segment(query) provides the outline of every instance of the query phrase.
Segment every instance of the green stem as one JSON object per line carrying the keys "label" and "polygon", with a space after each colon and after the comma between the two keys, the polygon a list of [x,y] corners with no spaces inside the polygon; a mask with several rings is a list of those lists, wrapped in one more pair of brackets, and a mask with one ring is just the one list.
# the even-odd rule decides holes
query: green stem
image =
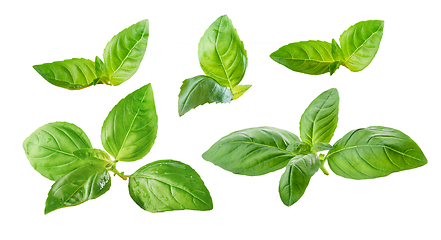
{"label": "green stem", "polygon": [[324,162],[322,162],[322,166],[321,164],[320,168],[325,175],[329,175],[329,173],[325,167],[324,164]]}
{"label": "green stem", "polygon": [[124,175],[124,172],[119,172],[116,168],[116,162],[109,170],[113,172],[114,174],[118,176],[124,180],[128,180],[126,179],[131,176],[127,175]]}

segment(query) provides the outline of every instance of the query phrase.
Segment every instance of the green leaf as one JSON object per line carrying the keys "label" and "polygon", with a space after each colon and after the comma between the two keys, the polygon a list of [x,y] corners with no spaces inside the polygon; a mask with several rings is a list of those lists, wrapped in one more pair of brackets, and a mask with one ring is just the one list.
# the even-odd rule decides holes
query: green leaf
{"label": "green leaf", "polygon": [[147,19],[138,22],[123,30],[113,37],[107,44],[104,50],[104,60],[110,84],[116,86],[132,77],[136,72],[140,65],[146,50],[149,34],[149,24]]}
{"label": "green leaf", "polygon": [[331,63],[329,67],[331,77],[335,72],[339,67],[340,67],[342,63],[340,61],[336,61],[332,63]]}
{"label": "green leaf", "polygon": [[335,61],[344,61],[343,53],[340,47],[334,38],[333,40],[332,38],[332,52],[332,56]]}
{"label": "green leaf", "polygon": [[46,63],[39,65],[34,65],[33,68],[45,79],[50,83],[56,86],[72,90],[76,90],[90,86],[97,77],[95,73],[95,63],[91,60],[80,58],[75,58],[62,61],[58,61],[51,63]]}
{"label": "green leaf", "polygon": [[233,97],[233,95],[228,87],[220,86],[216,81],[209,77],[202,75],[200,75],[195,77],[184,80],[179,95],[178,106],[179,116],[183,116],[187,112],[196,107],[202,105],[206,103],[226,103],[230,102]]}
{"label": "green leaf", "polygon": [[82,167],[78,168],[59,179],[53,184],[48,194],[48,197],[46,201],[45,214],[64,207],[75,206],[80,204],[88,200],[95,199],[102,195],[109,190],[111,183],[110,175],[105,169],[87,165]]}
{"label": "green leaf", "polygon": [[121,100],[118,103],[110,112],[104,122],[101,133],[101,138],[103,146],[107,152],[111,154],[115,160],[122,161],[134,161],[143,158],[150,150],[153,144],[157,134],[158,123],[152,87],[148,84],[131,93]]}
{"label": "green leaf", "polygon": [[216,80],[220,85],[232,88],[240,83],[244,76],[247,65],[247,54],[242,41],[240,39],[230,19],[225,14],[211,24],[204,34],[199,43],[198,50],[199,61],[202,69],[206,75]]}
{"label": "green leaf", "polygon": [[294,142],[288,146],[286,150],[293,153],[293,154],[298,155],[305,155],[311,153],[311,147],[309,144],[302,142]]}
{"label": "green leaf", "polygon": [[339,101],[339,97],[337,89],[333,88],[324,92],[312,101],[303,114],[300,121],[300,137],[302,141],[311,145],[312,146],[316,143],[320,142],[325,143],[329,143],[334,134],[334,132],[337,126],[338,119]]}
{"label": "green leaf", "polygon": [[409,137],[403,133],[395,129],[385,127],[375,126],[374,127],[362,128],[349,132],[334,144],[333,149],[328,152],[327,159],[331,170],[338,175],[346,178],[357,179],[371,179],[386,176],[392,173],[415,168],[425,165],[427,160],[419,146]]}
{"label": "green leaf", "polygon": [[296,155],[286,150],[289,145],[300,141],[298,137],[294,134],[284,130],[271,127],[257,127],[237,131],[223,137],[207,150],[202,156],[206,160],[228,171],[238,174],[253,176],[258,175],[262,175],[285,167],[289,160]]}
{"label": "green leaf", "polygon": [[317,142],[319,143],[315,143],[311,148],[311,151],[314,153],[320,152],[321,151],[330,150],[334,147],[328,143]]}
{"label": "green leaf", "polygon": [[283,46],[276,51],[271,54],[270,56],[273,60],[282,65],[294,71],[314,75],[318,75],[326,73],[330,71],[330,65],[335,61],[332,55],[332,47],[331,43],[323,41],[303,41],[299,42],[291,43],[290,44]]}
{"label": "green leaf", "polygon": [[287,165],[285,171],[281,177],[279,184],[279,194],[282,201],[286,206],[290,206],[297,202],[303,195],[309,183],[310,179],[319,169],[321,164],[319,159],[317,155],[313,153],[314,154],[303,155],[299,155],[291,159]]}
{"label": "green leaf", "polygon": [[98,56],[96,56],[95,61],[95,70],[97,77],[94,81],[93,85],[100,84],[109,84],[109,80],[107,76],[106,67],[102,61]]}
{"label": "green leaf", "polygon": [[362,21],[352,26],[345,31],[340,37],[340,42],[343,55],[345,63],[344,64],[348,69],[354,72],[357,72],[362,70],[368,66],[375,56],[379,48],[380,43],[383,35],[384,21],[378,20],[371,20],[367,21]]}
{"label": "green leaf", "polygon": [[233,94],[233,96],[232,100],[238,99],[240,97],[253,85],[236,85],[238,86],[234,86],[232,90]]}
{"label": "green leaf", "polygon": [[188,209],[191,210],[211,210],[213,206],[212,200],[209,192],[204,183],[196,171],[189,166],[181,162],[173,160],[161,160],[147,164],[139,169],[129,177],[129,191],[130,195],[137,205],[150,212],[159,212]]}
{"label": "green leaf", "polygon": [[87,136],[80,128],[73,124],[65,122],[54,122],[45,125],[39,128],[26,138],[23,144],[24,151],[30,163],[38,173],[51,180],[57,180],[66,174],[85,164],[84,162],[76,157],[73,152],[79,149],[88,148],[93,148]]}
{"label": "green leaf", "polygon": [[84,149],[80,149],[73,152],[74,155],[80,159],[87,162],[87,163],[95,166],[104,168],[108,167],[113,163],[110,157],[106,152],[99,149],[86,148]]}

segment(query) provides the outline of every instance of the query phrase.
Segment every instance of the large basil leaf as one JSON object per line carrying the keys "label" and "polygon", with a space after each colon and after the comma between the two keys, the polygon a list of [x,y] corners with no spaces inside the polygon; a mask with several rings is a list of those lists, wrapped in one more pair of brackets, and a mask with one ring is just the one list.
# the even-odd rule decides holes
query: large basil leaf
{"label": "large basil leaf", "polygon": [[303,142],[310,144],[311,146],[319,142],[325,143],[329,143],[334,134],[334,132],[337,126],[338,119],[339,101],[339,97],[337,89],[333,88],[322,93],[316,98],[312,101],[303,114],[300,121],[300,136]]}
{"label": "large basil leaf", "polygon": [[85,162],[77,158],[73,153],[76,150],[84,148],[93,148],[87,136],[80,128],[73,124],[65,122],[54,122],[45,125],[39,128],[26,138],[23,144],[24,151],[30,163],[38,173],[51,180],[57,180],[66,174],[85,164]]}
{"label": "large basil leaf", "polygon": [[179,116],[183,115],[190,110],[206,103],[226,103],[230,102],[233,97],[231,90],[227,87],[219,85],[216,81],[209,77],[202,75],[188,79],[184,80],[181,90],[179,94],[178,106]]}
{"label": "large basil leaf", "polygon": [[150,212],[159,212],[188,209],[191,210],[211,210],[213,206],[212,200],[209,192],[204,183],[196,171],[189,166],[181,162],[172,160],[160,160],[143,166],[130,176],[129,181],[129,193],[132,198],[141,208]]}
{"label": "large basil leaf", "polygon": [[109,173],[104,168],[100,168],[93,166],[87,165],[82,167],[78,168],[59,179],[53,184],[48,194],[48,197],[46,201],[45,214],[64,207],[79,205],[85,201],[97,198],[109,190],[111,183],[111,179]]}
{"label": "large basil leaf", "polygon": [[419,146],[409,137],[400,131],[391,128],[376,126],[375,127],[361,128],[350,132],[344,136],[334,144],[333,149],[329,151],[326,158],[332,171],[338,175],[346,178],[357,179],[371,179],[386,176],[392,173],[404,170],[416,168],[426,164],[427,160]]}
{"label": "large basil leaf", "polygon": [[271,54],[270,56],[273,60],[282,65],[294,71],[300,72],[306,74],[317,75],[326,73],[330,71],[330,65],[335,61],[332,55],[332,47],[331,43],[323,41],[302,41],[300,42],[290,43],[290,44],[283,46],[276,51]]}
{"label": "large basil leaf", "polygon": [[108,42],[104,50],[104,60],[110,84],[116,86],[127,80],[134,75],[139,67],[145,53],[147,45],[149,33],[149,27],[148,20],[142,20],[121,31]]}
{"label": "large basil leaf", "polygon": [[287,151],[287,147],[292,144],[300,141],[298,137],[294,134],[284,130],[271,127],[259,127],[241,130],[234,132],[222,138],[209,148],[202,156],[206,160],[224,169],[237,174],[248,175],[252,176],[265,174],[285,167],[289,160],[293,158],[295,154],[291,152]]}
{"label": "large basil leaf", "polygon": [[73,152],[74,155],[80,159],[91,165],[104,168],[109,167],[110,167],[113,163],[110,157],[106,152],[99,149],[95,149],[83,148],[84,149],[79,149]]}
{"label": "large basil leaf", "polygon": [[62,61],[58,61],[51,63],[46,63],[39,65],[34,65],[33,68],[45,79],[50,83],[57,86],[71,90],[75,90],[90,86],[97,77],[95,70],[95,63],[91,60],[80,58],[75,58]]}
{"label": "large basil leaf", "polygon": [[134,161],[143,158],[150,150],[153,144],[157,134],[158,123],[152,87],[148,84],[131,93],[121,100],[118,103],[110,112],[104,122],[101,133],[101,138],[103,146],[107,152],[111,154],[117,161]]}
{"label": "large basil leaf", "polygon": [[383,35],[384,21],[378,20],[371,20],[367,21],[362,21],[354,25],[349,28],[341,35],[339,40],[340,42],[343,55],[345,61],[344,65],[353,72],[357,72],[362,70],[368,66],[375,56],[379,48],[380,42]]}
{"label": "large basil leaf", "polygon": [[240,83],[240,82],[244,76],[247,65],[247,54],[243,44],[238,35],[230,19],[225,14],[211,24],[204,34],[199,43],[198,50],[200,65],[206,75],[216,80],[220,85],[232,88]]}
{"label": "large basil leaf", "polygon": [[279,184],[279,194],[282,201],[286,206],[290,206],[297,202],[301,198],[305,191],[309,183],[311,177],[317,172],[320,167],[321,163],[317,155],[313,153],[314,154],[303,155],[299,155],[290,160],[286,167],[285,171],[281,177]]}

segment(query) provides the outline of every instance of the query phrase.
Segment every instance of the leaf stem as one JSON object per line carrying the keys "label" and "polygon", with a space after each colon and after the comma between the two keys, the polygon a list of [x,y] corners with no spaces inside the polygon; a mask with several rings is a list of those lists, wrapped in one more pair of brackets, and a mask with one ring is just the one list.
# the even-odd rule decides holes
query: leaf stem
{"label": "leaf stem", "polygon": [[116,161],[115,164],[110,167],[112,168],[108,169],[114,173],[114,174],[118,176],[124,180],[128,180],[126,179],[131,176],[127,175],[124,175],[124,172],[119,172],[116,168]]}
{"label": "leaf stem", "polygon": [[329,173],[325,167],[324,164],[324,162],[322,162],[322,166],[321,164],[320,168],[325,175],[329,175]]}

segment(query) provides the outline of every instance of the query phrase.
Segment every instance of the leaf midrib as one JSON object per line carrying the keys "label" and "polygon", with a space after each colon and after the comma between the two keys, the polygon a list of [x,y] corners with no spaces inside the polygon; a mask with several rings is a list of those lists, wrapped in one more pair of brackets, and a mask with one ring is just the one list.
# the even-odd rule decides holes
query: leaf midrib
{"label": "leaf midrib", "polygon": [[365,147],[374,148],[385,148],[402,155],[412,159],[416,160],[420,162],[424,161],[412,156],[411,156],[399,151],[392,148],[388,146],[380,145],[358,145],[356,146],[352,146],[343,148],[339,150],[337,150],[333,152],[332,153],[327,155],[326,158],[327,158],[332,155],[339,152],[355,148]]}
{"label": "leaf midrib", "polygon": [[364,46],[367,41],[371,39],[374,35],[378,33],[379,29],[384,25],[384,21],[378,28],[378,29],[369,36],[360,46],[356,48],[353,52],[345,61],[345,63],[350,61],[350,60],[352,57],[360,48]]}
{"label": "leaf midrib", "polygon": [[223,62],[222,57],[219,52],[217,44],[219,39],[220,31],[223,19],[224,19],[224,16],[222,16],[220,20],[218,31],[218,33],[216,37],[215,46],[216,52],[219,58],[227,80],[229,84],[231,90],[233,88],[225,66]]}

